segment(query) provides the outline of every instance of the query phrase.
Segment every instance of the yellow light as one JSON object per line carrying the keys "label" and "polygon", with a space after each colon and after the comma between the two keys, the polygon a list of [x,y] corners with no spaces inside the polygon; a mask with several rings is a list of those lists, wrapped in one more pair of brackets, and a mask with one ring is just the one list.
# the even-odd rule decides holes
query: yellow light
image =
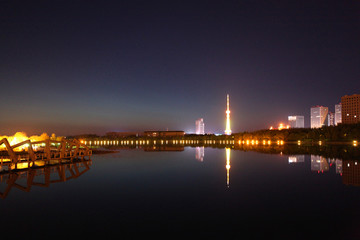
{"label": "yellow light", "polygon": [[246,140],[246,144],[249,145],[250,141],[248,140]]}
{"label": "yellow light", "polygon": [[268,139],[268,145],[272,144],[271,143],[270,139],[269,141]]}
{"label": "yellow light", "polygon": [[353,146],[357,146],[358,143],[355,139],[353,142]]}
{"label": "yellow light", "polygon": [[230,171],[229,171],[231,167],[230,164],[230,148],[226,148],[226,161],[227,177],[227,186],[229,186]]}
{"label": "yellow light", "polygon": [[227,135],[231,135],[232,132],[230,126],[230,116],[229,101],[229,95],[227,95],[227,103],[226,118],[226,125],[225,134]]}

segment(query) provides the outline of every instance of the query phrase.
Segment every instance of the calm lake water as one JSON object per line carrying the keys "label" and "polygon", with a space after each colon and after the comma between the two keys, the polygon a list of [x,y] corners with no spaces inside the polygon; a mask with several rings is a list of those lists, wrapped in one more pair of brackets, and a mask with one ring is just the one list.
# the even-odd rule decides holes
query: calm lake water
{"label": "calm lake water", "polygon": [[[360,236],[360,169],[356,159],[346,160],[327,158],[311,155],[266,154],[262,153],[210,148],[186,148],[182,152],[149,152],[141,150],[121,150],[116,153],[91,156],[91,161],[77,166],[67,166],[64,177],[73,178],[63,182],[58,182],[61,171],[56,167],[43,174],[37,173],[29,187],[27,173],[19,174],[13,184],[8,184],[10,177],[3,176],[1,190],[3,199],[0,199],[1,226],[4,234],[44,237],[63,236],[101,236],[113,234],[152,232],[166,234],[197,234],[220,237],[229,234],[248,239],[280,237],[293,239],[318,236],[329,239],[355,239]],[[46,175],[51,182],[47,185]]]}

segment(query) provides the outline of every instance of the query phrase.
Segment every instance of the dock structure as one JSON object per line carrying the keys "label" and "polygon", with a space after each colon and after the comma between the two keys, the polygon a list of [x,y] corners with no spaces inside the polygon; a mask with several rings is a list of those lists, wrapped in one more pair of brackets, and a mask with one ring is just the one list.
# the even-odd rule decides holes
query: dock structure
{"label": "dock structure", "polygon": [[68,180],[75,179],[79,177],[89,170],[92,163],[91,159],[79,159],[71,161],[63,162],[58,161],[54,164],[44,165],[40,164],[46,162],[38,160],[35,165],[30,168],[17,169],[16,171],[12,170],[4,170],[0,171],[0,185],[2,185],[2,188],[0,192],[0,198],[5,199],[12,188],[16,188],[26,192],[29,192],[32,186],[45,187],[49,187],[51,184],[68,181]]}
{"label": "dock structure", "polygon": [[[69,160],[78,159],[83,159],[92,155],[92,151],[86,145],[75,139],[73,140],[63,139],[59,141],[48,139],[42,141],[38,141],[32,142],[28,140],[12,145],[11,146],[7,138],[3,138],[0,142],[0,146],[4,145],[5,149],[0,156],[0,166],[7,165],[14,165],[16,169],[18,164],[25,164],[27,163],[29,167],[37,161],[44,161],[47,163],[55,161]],[[22,151],[15,151],[20,149]]]}

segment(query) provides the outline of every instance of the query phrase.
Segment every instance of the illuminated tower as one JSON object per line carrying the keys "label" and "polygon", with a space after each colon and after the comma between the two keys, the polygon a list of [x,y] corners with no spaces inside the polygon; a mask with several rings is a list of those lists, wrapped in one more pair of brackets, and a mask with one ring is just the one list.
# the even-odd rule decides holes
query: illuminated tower
{"label": "illuminated tower", "polygon": [[229,188],[230,181],[229,183],[230,175],[230,148],[226,148],[226,163],[227,175],[227,179],[226,183],[228,188]]}
{"label": "illuminated tower", "polygon": [[230,126],[230,116],[229,101],[229,96],[227,93],[227,103],[226,118],[226,125],[225,134],[227,135],[231,135],[232,132]]}

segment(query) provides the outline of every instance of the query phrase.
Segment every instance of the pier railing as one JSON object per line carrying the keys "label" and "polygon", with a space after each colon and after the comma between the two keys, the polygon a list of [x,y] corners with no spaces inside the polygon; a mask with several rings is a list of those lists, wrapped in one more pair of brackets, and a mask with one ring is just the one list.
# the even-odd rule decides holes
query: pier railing
{"label": "pier railing", "polygon": [[[32,142],[28,140],[12,145],[11,146],[7,138],[3,138],[0,142],[0,146],[5,145],[5,150],[0,157],[0,164],[2,165],[8,163],[15,164],[19,163],[32,162],[39,160],[48,161],[56,160],[80,158],[89,157],[92,155],[92,151],[86,145],[75,139],[71,140],[63,139],[59,141],[48,139],[42,141],[38,141]],[[19,149],[23,151],[15,151]]]}

